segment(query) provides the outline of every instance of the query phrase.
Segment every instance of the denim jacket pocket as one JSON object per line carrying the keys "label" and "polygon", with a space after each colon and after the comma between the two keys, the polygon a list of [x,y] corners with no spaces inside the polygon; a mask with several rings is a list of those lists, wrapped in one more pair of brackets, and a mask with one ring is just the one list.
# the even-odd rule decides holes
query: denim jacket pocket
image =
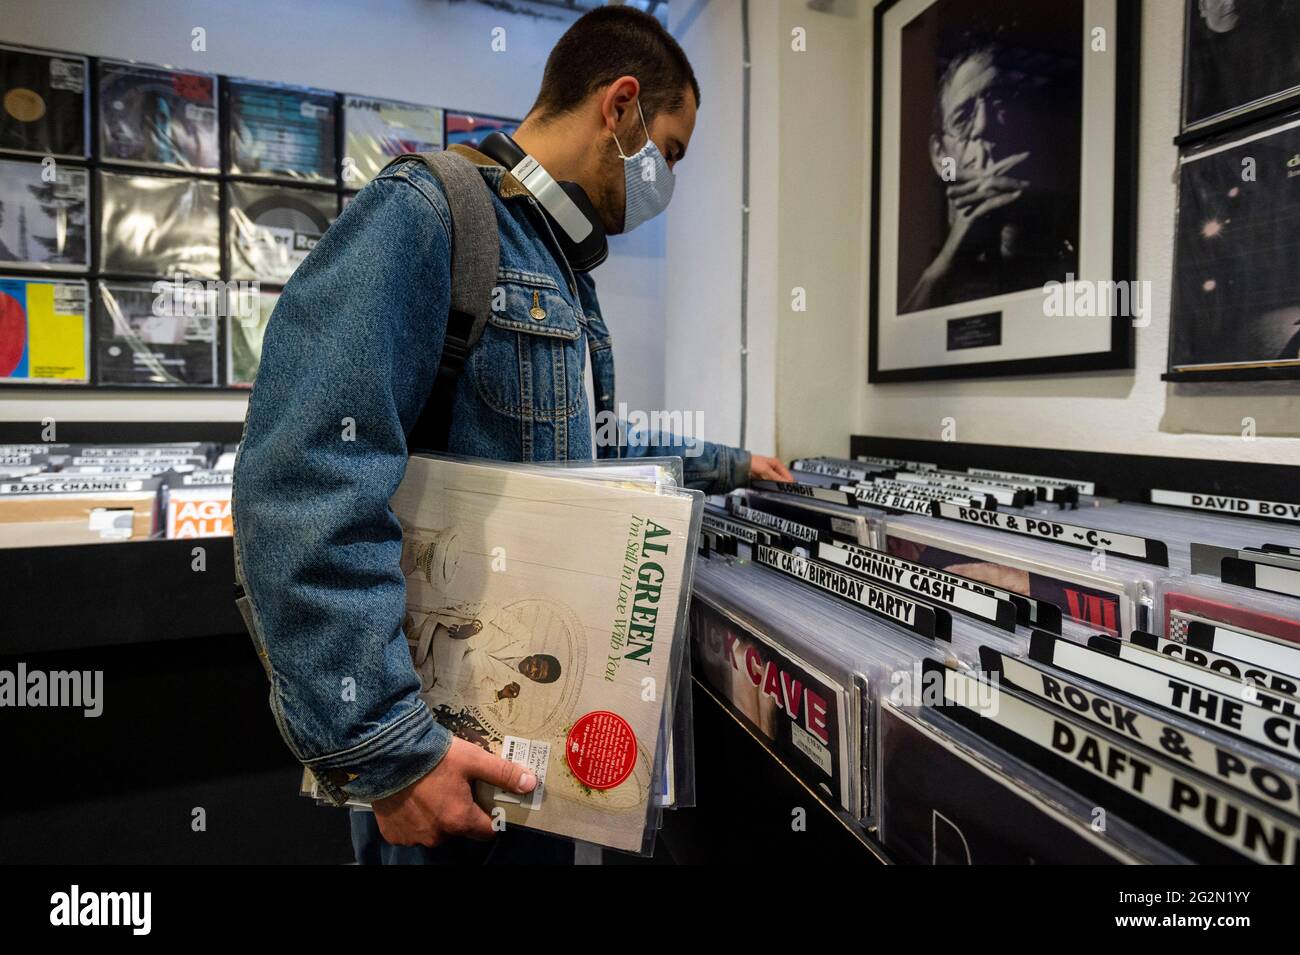
{"label": "denim jacket pocket", "polygon": [[500,270],[493,311],[480,339],[472,350],[467,363],[477,394],[490,408],[500,414],[522,420],[543,421],[569,418],[575,412],[577,403],[585,399],[582,382],[581,331],[577,312],[550,276],[512,269]]}

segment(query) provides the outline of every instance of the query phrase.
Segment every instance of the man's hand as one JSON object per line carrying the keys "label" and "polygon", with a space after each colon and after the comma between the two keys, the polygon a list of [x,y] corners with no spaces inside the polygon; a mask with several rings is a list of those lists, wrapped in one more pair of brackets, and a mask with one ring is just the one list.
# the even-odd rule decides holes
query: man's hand
{"label": "man's hand", "polygon": [[523,767],[499,758],[459,738],[455,738],[445,756],[433,770],[407,788],[375,802],[373,808],[382,837],[392,845],[410,846],[414,845],[435,846],[450,837],[462,836],[480,840],[491,839],[494,834],[490,818],[473,800],[472,782],[481,780],[510,792],[524,794],[533,791],[537,779]]}
{"label": "man's hand", "polygon": [[995,210],[1009,205],[1020,199],[1030,182],[1007,175],[1010,170],[1031,156],[1029,152],[1021,152],[996,162],[976,176],[947,187],[946,192],[952,214],[950,228],[938,255],[925,270],[901,306],[902,313],[931,308],[935,287],[947,278],[956,263],[956,259],[975,221]]}
{"label": "man's hand", "polygon": [[750,476],[752,480],[764,480],[784,482],[792,482],[794,478],[779,458],[755,454],[751,454]]}

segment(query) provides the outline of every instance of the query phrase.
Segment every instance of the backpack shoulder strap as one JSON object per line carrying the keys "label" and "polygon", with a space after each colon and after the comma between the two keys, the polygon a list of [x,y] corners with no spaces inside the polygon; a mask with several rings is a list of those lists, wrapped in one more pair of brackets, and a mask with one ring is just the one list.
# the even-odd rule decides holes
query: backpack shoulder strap
{"label": "backpack shoulder strap", "polygon": [[499,232],[492,195],[477,167],[469,159],[453,151],[429,153],[410,153],[394,158],[388,165],[414,158],[424,164],[443,186],[452,218],[451,253],[451,300],[446,335],[438,372],[428,401],[408,440],[408,447],[446,450],[456,389],[470,350],[479,339],[491,313],[492,291],[496,284],[500,253]]}

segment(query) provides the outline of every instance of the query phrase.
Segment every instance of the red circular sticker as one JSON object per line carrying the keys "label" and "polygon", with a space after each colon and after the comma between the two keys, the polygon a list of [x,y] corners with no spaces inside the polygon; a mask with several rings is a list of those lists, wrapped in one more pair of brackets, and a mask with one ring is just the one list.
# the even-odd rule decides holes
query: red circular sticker
{"label": "red circular sticker", "polygon": [[626,780],[633,770],[637,756],[637,746],[635,734],[626,720],[611,711],[594,711],[579,718],[570,731],[566,741],[566,758],[569,768],[581,782],[592,789],[603,790],[614,788]]}

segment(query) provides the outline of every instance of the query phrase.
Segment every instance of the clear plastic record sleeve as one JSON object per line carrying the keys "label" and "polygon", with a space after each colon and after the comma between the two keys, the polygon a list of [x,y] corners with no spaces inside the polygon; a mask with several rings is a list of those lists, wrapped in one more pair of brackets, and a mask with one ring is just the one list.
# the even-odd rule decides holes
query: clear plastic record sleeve
{"label": "clear plastic record sleeve", "polygon": [[1161,583],[1162,628],[1164,637],[1186,643],[1194,629],[1219,628],[1300,644],[1300,599],[1241,587],[1204,575],[1191,575],[1166,580]]}
{"label": "clear plastic record sleeve", "polygon": [[1167,547],[1170,569],[1183,574],[1197,572],[1193,559],[1193,548],[1198,544],[1239,548],[1254,547],[1267,540],[1300,547],[1300,527],[1248,516],[1190,510],[1153,504],[1106,501],[1069,512],[1068,520],[1074,524],[1103,529],[1121,527],[1133,534],[1162,541]]}
{"label": "clear plastic record sleeve", "polygon": [[324,183],[334,183],[336,174],[335,126],[336,122],[336,95],[330,91],[245,80],[231,80],[226,83],[229,99],[229,172],[240,175],[305,180]]}
{"label": "clear plastic record sleeve", "polygon": [[211,74],[177,70],[137,63],[102,60],[98,63],[100,157],[102,161],[164,167],[200,172],[216,172],[219,168],[217,92],[217,78]]}
{"label": "clear plastic record sleeve", "polygon": [[[660,809],[686,808],[695,805],[695,789],[692,698],[690,691],[690,653],[683,650],[669,667],[678,675],[669,679],[660,744],[655,758],[656,772],[656,803]],[[569,477],[619,483],[625,481],[656,493],[662,490],[670,491],[684,486],[684,471],[681,456],[649,456],[631,459],[609,458],[594,459],[586,463],[568,461],[534,462],[518,467],[536,467],[543,472],[558,471]]]}
{"label": "clear plastic record sleeve", "polygon": [[88,154],[89,97],[88,92],[88,59],[82,56],[0,44],[0,150],[43,156],[85,158]]}
{"label": "clear plastic record sleeve", "polygon": [[1197,862],[1219,864],[1254,862],[1265,864],[1295,864],[1300,857],[1300,822],[1244,794],[1101,726],[996,682],[929,663],[926,676],[942,694],[938,702],[945,715],[1090,799],[1109,814],[1117,815]]}
{"label": "clear plastic record sleeve", "polygon": [[1095,826],[1095,803],[1010,754],[994,747],[949,718],[938,708],[904,709],[883,700],[880,706],[880,833],[886,849],[899,861],[917,864],[1085,864],[1186,863],[1186,859],[1121,818],[1108,816],[1104,829]]}
{"label": "clear plastic record sleeve", "polygon": [[910,515],[887,518],[881,531],[885,538],[882,549],[902,557],[994,585],[1002,589],[1058,605],[1063,616],[1113,634],[1125,635],[1135,629],[1143,629],[1158,600],[1157,583],[1168,575],[1166,570],[1107,554],[1101,559],[1088,551],[960,522]]}
{"label": "clear plastic record sleeve", "polygon": [[177,288],[167,283],[120,283],[100,282],[97,286],[97,351],[96,378],[102,385],[217,386],[218,295],[212,290]]}
{"label": "clear plastic record sleeve", "polygon": [[403,627],[423,698],[438,721],[463,739],[532,769],[541,781],[535,793],[517,797],[480,783],[476,793],[480,806],[516,825],[624,851],[646,853],[652,849],[664,788],[657,775],[673,689],[686,651],[686,616],[703,495],[658,483],[567,477],[561,470],[416,454],[390,506],[403,528],[402,570],[407,582],[407,607]]}
{"label": "clear plastic record sleeve", "polygon": [[876,526],[887,514],[883,510],[858,505],[856,501],[844,503],[853,497],[852,492],[838,489],[799,485],[822,496],[792,494],[789,484],[782,489],[767,482],[757,482],[753,487],[731,492],[747,508],[768,513],[814,527],[828,535],[846,538],[864,546],[870,546],[876,541]]}
{"label": "clear plastic record sleeve", "polygon": [[1279,642],[1263,640],[1240,634],[1221,634],[1213,627],[1208,639],[1190,643],[1174,641],[1150,633],[1135,631],[1130,638],[1131,644],[1151,652],[1168,656],[1192,666],[1223,674],[1240,681],[1248,681],[1270,692],[1300,700],[1300,647],[1289,647]]}
{"label": "clear plastic record sleeve", "polygon": [[1113,687],[1038,661],[1021,659],[986,647],[981,653],[984,671],[1008,686],[1045,705],[1056,706],[1085,721],[1102,726],[1165,757],[1291,816],[1300,818],[1300,764],[1267,749],[1252,744],[1230,731],[1222,731]]}
{"label": "clear plastic record sleeve", "polygon": [[220,272],[219,223],[219,184],[196,178],[126,174],[101,170],[98,175],[102,210],[99,267],[101,272],[172,278],[182,273],[188,277],[216,278]]}
{"label": "clear plastic record sleeve", "polygon": [[85,280],[0,276],[0,382],[18,384],[89,384],[90,345],[89,288]]}
{"label": "clear plastic record sleeve", "polygon": [[501,132],[512,136],[521,122],[516,119],[506,119],[452,111],[446,111],[445,116],[445,147],[460,144],[477,149],[483,137],[493,132]]}
{"label": "clear plastic record sleeve", "polygon": [[0,158],[0,265],[17,268],[85,271],[89,265],[89,174],[86,169],[68,164],[45,165],[39,162]]}
{"label": "clear plastic record sleeve", "polygon": [[344,153],[342,164],[342,183],[345,188],[360,189],[394,157],[403,153],[437,151],[444,148],[444,114],[441,108],[351,94],[346,94],[343,99]]}
{"label": "clear plastic record sleeve", "polygon": [[171,473],[165,476],[163,494],[165,516],[164,535],[167,539],[189,539],[233,536],[231,512],[233,477],[231,472],[196,470],[186,473]]}
{"label": "clear plastic record sleeve", "polygon": [[317,190],[248,183],[229,183],[228,194],[231,275],[235,278],[284,284],[314,247],[336,217],[337,201],[333,193]]}
{"label": "clear plastic record sleeve", "polygon": [[[743,586],[719,561],[703,561],[698,571],[691,612],[693,670],[753,733],[760,738],[781,762],[830,804],[858,819],[866,815],[858,741],[862,730],[851,665],[809,641],[798,642],[778,620],[766,620],[756,591]],[[833,608],[822,608],[826,618],[834,614]]]}
{"label": "clear plastic record sleeve", "polygon": [[257,296],[242,301],[238,310],[229,316],[227,327],[227,384],[236,387],[251,387],[259,370],[265,331],[279,297],[279,293],[260,291]]}

